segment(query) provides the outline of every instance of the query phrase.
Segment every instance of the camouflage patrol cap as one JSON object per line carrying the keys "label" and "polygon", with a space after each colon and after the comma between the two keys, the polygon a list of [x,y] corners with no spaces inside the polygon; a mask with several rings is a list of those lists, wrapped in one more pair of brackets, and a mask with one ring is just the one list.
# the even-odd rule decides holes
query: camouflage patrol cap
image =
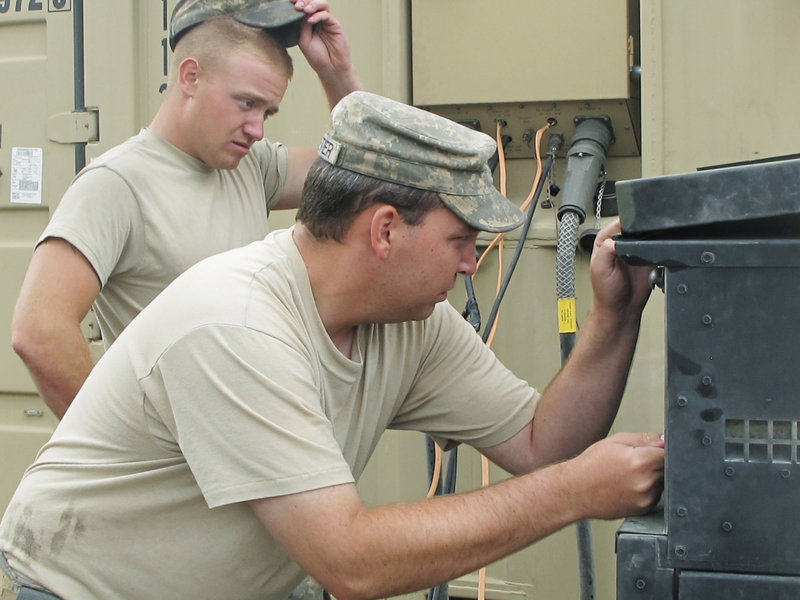
{"label": "camouflage patrol cap", "polygon": [[174,50],[178,39],[191,28],[214,17],[228,16],[243,24],[268,30],[281,43],[287,48],[298,44],[301,24],[305,13],[296,10],[291,0],[178,0],[173,12],[170,24],[169,37],[170,48]]}
{"label": "camouflage patrol cap", "polygon": [[333,165],[382,180],[436,192],[444,204],[471,227],[488,232],[506,232],[522,224],[524,215],[517,206],[506,198],[495,188],[488,162],[497,146],[491,137],[424,110],[369,93],[359,91],[347,95],[334,108],[331,114],[333,129],[324,136],[318,150],[319,156]]}

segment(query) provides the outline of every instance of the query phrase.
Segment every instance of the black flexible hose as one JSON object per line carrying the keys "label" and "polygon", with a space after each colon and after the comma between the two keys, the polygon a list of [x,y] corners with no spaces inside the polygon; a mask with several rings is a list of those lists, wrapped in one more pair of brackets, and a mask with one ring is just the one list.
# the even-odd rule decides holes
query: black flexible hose
{"label": "black flexible hose", "polygon": [[472,325],[476,332],[480,330],[481,324],[481,316],[474,288],[472,276],[464,276],[465,285],[467,296],[467,301],[464,309],[462,312],[462,316]]}
{"label": "black flexible hose", "polygon": [[[455,490],[457,476],[458,454],[458,446],[448,452],[449,456],[445,476],[444,478],[440,478],[436,491],[436,495],[453,494]],[[429,487],[432,483],[434,470],[435,456],[435,443],[430,435],[426,435],[426,444],[429,472]],[[429,591],[429,600],[447,600],[449,596],[449,583],[445,582],[433,587]]]}

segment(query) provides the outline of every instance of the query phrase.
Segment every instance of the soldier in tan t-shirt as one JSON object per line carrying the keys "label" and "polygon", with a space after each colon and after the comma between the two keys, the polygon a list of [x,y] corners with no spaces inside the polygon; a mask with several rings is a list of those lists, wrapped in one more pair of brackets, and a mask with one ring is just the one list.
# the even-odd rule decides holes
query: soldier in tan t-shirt
{"label": "soldier in tan t-shirt", "polygon": [[59,204],[35,249],[15,307],[12,323],[12,345],[27,366],[45,403],[61,418],[94,364],[80,325],[93,305],[106,349],[136,314],[177,276],[198,260],[263,238],[268,231],[267,216],[271,209],[297,208],[305,176],[316,155],[313,148],[291,148],[263,139],[265,120],[277,111],[292,74],[292,63],[285,47],[297,44],[319,76],[331,107],[347,93],[360,88],[340,23],[329,13],[327,0],[180,0],[175,6],[170,26],[170,45],[174,49],[165,98],[148,128],[100,156],[78,174]]}
{"label": "soldier in tan t-shirt", "polygon": [[[203,260],[175,280],[127,328],[98,363],[53,436],[24,477],[0,525],[0,547],[14,572],[66,599],[257,598],[284,600],[306,572],[340,600],[386,597],[429,587],[475,570],[583,518],[614,519],[648,510],[662,488],[663,441],[658,434],[621,434],[605,439],[618,408],[637,338],[641,312],[650,292],[647,272],[626,266],[614,253],[613,225],[598,234],[590,268],[596,300],[569,361],[542,394],[504,367],[445,298],[458,276],[474,273],[477,231],[507,231],[521,224],[523,213],[495,190],[487,163],[495,148],[493,139],[428,112],[358,91],[339,101],[306,183],[297,225],[249,245]],[[384,431],[389,428],[419,430],[447,445],[468,443],[516,477],[479,491],[372,509],[362,503],[355,484]]]}

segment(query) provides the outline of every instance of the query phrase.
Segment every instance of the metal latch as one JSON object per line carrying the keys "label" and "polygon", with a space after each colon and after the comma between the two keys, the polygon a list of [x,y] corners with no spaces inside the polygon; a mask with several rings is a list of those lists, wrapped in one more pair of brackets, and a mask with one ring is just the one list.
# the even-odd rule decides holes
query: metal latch
{"label": "metal latch", "polygon": [[81,111],[65,112],[56,114],[48,118],[47,125],[47,134],[49,140],[59,143],[99,142],[99,108],[93,107]]}

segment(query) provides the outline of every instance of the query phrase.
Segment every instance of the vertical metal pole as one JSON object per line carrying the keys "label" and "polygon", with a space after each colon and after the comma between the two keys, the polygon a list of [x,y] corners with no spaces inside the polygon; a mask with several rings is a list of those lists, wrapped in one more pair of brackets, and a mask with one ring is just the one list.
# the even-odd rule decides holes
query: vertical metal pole
{"label": "vertical metal pole", "polygon": [[[84,53],[84,9],[83,0],[73,0],[73,34],[74,108],[74,112],[85,112],[85,76]],[[75,142],[75,173],[79,171],[86,165],[86,142]]]}

